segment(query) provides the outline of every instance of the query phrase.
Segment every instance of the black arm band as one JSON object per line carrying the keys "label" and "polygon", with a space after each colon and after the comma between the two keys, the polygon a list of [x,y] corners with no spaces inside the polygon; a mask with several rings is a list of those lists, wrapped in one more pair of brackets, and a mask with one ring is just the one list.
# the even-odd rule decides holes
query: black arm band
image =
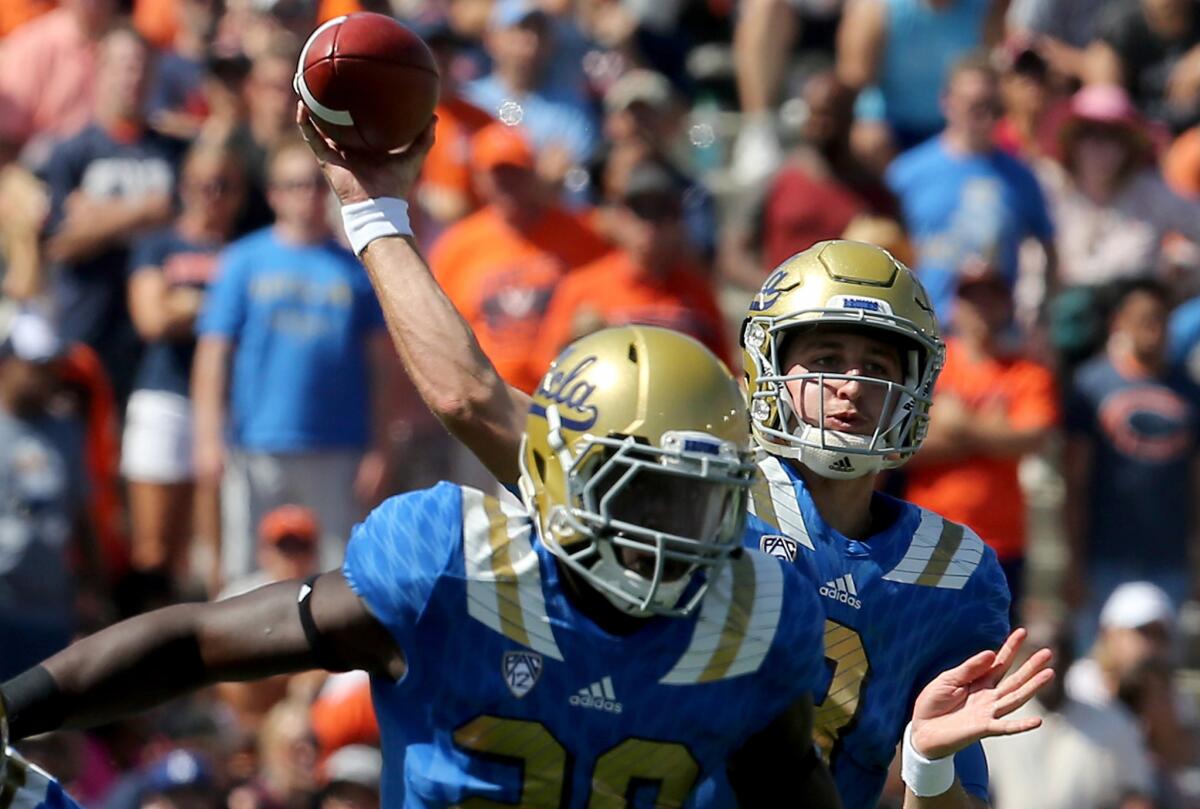
{"label": "black arm band", "polygon": [[311,599],[319,573],[306,579],[301,588],[298,603],[298,610],[302,628],[315,662],[319,667],[332,672],[346,671],[353,667],[345,665],[332,645],[316,626],[312,614]]}
{"label": "black arm band", "polygon": [[55,680],[43,666],[37,665],[0,686],[0,694],[7,716],[11,738],[15,741],[59,728],[64,720],[66,713],[66,700]]}

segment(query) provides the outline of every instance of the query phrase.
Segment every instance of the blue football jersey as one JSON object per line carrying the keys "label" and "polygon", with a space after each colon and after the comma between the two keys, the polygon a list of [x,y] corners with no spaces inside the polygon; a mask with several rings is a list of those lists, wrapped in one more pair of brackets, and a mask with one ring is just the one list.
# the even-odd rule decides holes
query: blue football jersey
{"label": "blue football jersey", "polygon": [[65,792],[55,778],[34,765],[25,761],[17,751],[7,747],[3,760],[0,764],[0,805],[8,809],[80,809],[79,805]]}
{"label": "blue football jersey", "polygon": [[[995,555],[973,531],[905,501],[876,494],[895,515],[887,529],[865,541],[850,540],[833,530],[820,516],[803,481],[794,470],[771,455],[759,461],[761,477],[752,495],[752,510],[762,522],[776,527],[778,533],[761,535],[756,547],[805,569],[816,587],[825,615],[825,655],[833,675],[827,690],[816,696],[815,739],[830,763],[845,809],[875,809],[889,769],[919,691],[936,676],[982,650],[999,648],[1009,633],[1009,590]],[[987,762],[978,743],[956,755],[956,773],[968,793],[988,798]]]}
{"label": "blue football jersey", "polygon": [[655,617],[631,635],[617,636],[605,632],[573,607],[560,588],[555,559],[537,539],[528,515],[471,489],[443,483],[431,489],[391,498],[353,531],[343,570],[346,580],[405,653],[409,669],[399,682],[375,677],[372,690],[384,748],[383,805],[413,807],[519,805],[527,807],[698,806],[695,785],[722,769],[731,753],[804,694],[823,690],[829,678],[821,645],[822,612],[813,588],[794,567],[754,551],[739,556],[715,577],[699,608],[686,618]]}

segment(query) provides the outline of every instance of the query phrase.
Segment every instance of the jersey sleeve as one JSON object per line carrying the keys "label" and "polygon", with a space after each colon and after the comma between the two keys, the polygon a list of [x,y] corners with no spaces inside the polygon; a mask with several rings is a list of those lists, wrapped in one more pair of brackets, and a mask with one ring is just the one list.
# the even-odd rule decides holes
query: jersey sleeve
{"label": "jersey sleeve", "polygon": [[981,744],[976,742],[961,751],[954,756],[955,773],[964,790],[969,794],[985,801],[989,801],[989,773],[986,758]]}
{"label": "jersey sleeve", "polygon": [[453,484],[440,483],[435,487],[390,498],[371,512],[351,533],[342,570],[345,579],[375,618],[389,630],[406,653],[411,650],[413,629],[427,606],[435,586],[461,544],[462,506],[461,488]]}

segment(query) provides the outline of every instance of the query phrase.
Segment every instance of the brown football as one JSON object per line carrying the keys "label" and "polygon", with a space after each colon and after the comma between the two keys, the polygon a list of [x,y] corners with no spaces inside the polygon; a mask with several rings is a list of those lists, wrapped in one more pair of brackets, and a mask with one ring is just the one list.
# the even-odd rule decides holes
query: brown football
{"label": "brown football", "polygon": [[439,98],[439,72],[431,50],[420,37],[390,16],[362,11],[331,20],[314,30],[303,47],[293,85],[318,129],[338,145],[352,151],[388,152],[410,144],[429,122]]}

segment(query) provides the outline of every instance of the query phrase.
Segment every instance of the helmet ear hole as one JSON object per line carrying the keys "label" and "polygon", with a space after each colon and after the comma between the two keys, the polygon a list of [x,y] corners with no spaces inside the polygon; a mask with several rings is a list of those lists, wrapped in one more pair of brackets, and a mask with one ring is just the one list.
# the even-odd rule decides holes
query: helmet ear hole
{"label": "helmet ear hole", "polygon": [[636,345],[630,342],[628,350],[628,358],[631,363],[638,364],[638,353]]}
{"label": "helmet ear hole", "polygon": [[532,453],[538,479],[541,480],[545,480],[546,464],[544,456],[538,451],[534,450]]}

